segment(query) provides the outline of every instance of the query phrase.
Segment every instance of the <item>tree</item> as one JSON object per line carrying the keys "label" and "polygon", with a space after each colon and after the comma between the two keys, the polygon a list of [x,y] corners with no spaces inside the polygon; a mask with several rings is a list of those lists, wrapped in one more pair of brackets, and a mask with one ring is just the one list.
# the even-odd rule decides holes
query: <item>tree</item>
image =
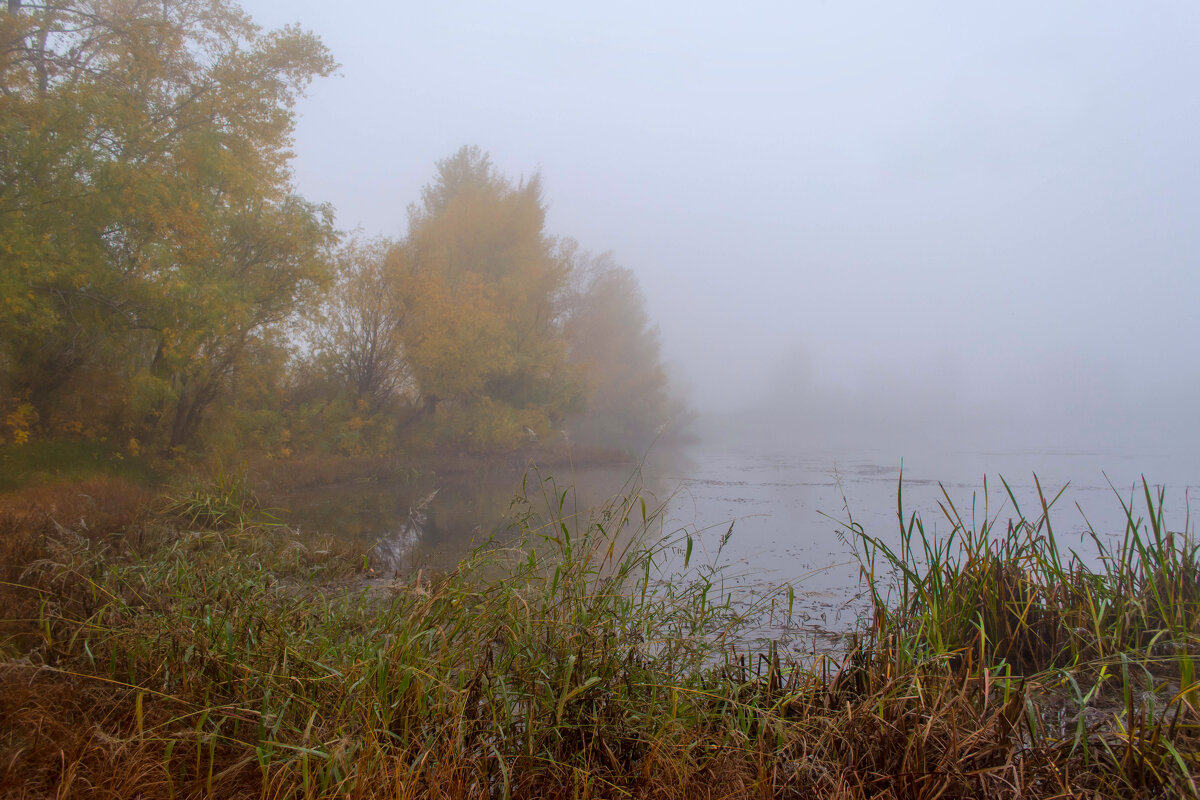
{"label": "tree", "polygon": [[[682,408],[669,394],[656,329],[649,324],[641,291],[632,273],[615,265],[610,258],[580,255],[574,242],[547,236],[540,178],[515,183],[498,174],[483,151],[469,146],[438,163],[435,178],[423,191],[420,203],[409,208],[409,234],[401,241],[352,244],[344,251],[338,278],[313,337],[313,363],[325,377],[325,389],[306,384],[305,395],[326,397],[321,413],[337,424],[376,435],[415,424],[410,437],[482,451],[511,448],[530,440],[523,427],[543,436],[559,429],[570,414],[576,438],[594,444],[634,449],[646,446]],[[396,422],[391,428],[379,420],[381,414]],[[355,438],[353,448],[374,449]],[[337,402],[349,393],[351,408]]]}
{"label": "tree", "polygon": [[333,238],[331,212],[293,196],[275,204],[260,203],[257,208],[240,208],[220,230],[219,244],[203,263],[190,264],[177,291],[165,292],[156,311],[166,314],[148,319],[157,349],[146,370],[148,380],[156,381],[166,393],[170,421],[169,448],[192,443],[207,408],[224,392],[250,347],[292,316],[296,308],[323,284],[328,256],[325,249]]}
{"label": "tree", "polygon": [[681,408],[670,396],[666,373],[661,362],[659,333],[649,322],[641,289],[633,273],[615,264],[609,254],[593,258],[580,256],[575,285],[568,304],[565,331],[571,360],[585,377],[586,407],[572,418],[575,439],[593,444],[631,448],[646,447]]}
{"label": "tree", "polygon": [[396,282],[390,268],[389,251],[396,245],[384,238],[365,242],[351,241],[342,248],[337,259],[337,276],[321,308],[312,336],[315,360],[334,382],[342,385],[369,415],[393,405],[395,401],[414,387],[401,335],[408,317],[408,303],[398,296]]}
{"label": "tree", "polygon": [[547,234],[539,177],[515,184],[495,172],[488,156],[475,147],[465,147],[437,165],[436,179],[424,190],[421,204],[410,208],[408,237],[389,254],[398,301],[407,310],[400,336],[423,413],[429,419],[442,409],[446,417],[439,423],[452,437],[467,438],[480,448],[511,446],[525,440],[522,427],[545,430],[559,421],[578,397],[579,384],[567,362],[557,302],[571,269],[570,250]]}
{"label": "tree", "polygon": [[6,299],[0,311],[0,361],[15,394],[28,398],[45,424],[89,369],[120,374],[117,422],[172,447],[193,442],[207,409],[222,393],[254,339],[289,317],[296,305],[324,281],[333,233],[331,211],[294,196],[288,164],[294,102],[312,78],[329,73],[335,65],[317,38],[293,28],[263,34],[235,5],[222,0],[72,0],[26,8],[0,17],[0,289]]}

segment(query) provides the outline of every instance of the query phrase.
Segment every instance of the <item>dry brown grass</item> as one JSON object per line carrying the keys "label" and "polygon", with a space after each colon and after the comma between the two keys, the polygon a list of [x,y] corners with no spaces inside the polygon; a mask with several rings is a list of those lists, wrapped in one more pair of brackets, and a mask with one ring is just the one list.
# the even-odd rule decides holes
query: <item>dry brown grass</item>
{"label": "dry brown grass", "polygon": [[8,542],[42,534],[50,534],[60,525],[97,537],[123,532],[145,513],[156,493],[151,490],[119,478],[95,478],[86,481],[43,485],[0,493],[0,541],[4,542],[4,550],[0,552],[0,563],[20,568],[29,556],[25,550],[13,548]]}
{"label": "dry brown grass", "polygon": [[22,583],[22,576],[29,565],[50,555],[50,544],[57,541],[64,530],[97,541],[123,534],[144,515],[155,495],[152,491],[119,478],[97,478],[81,482],[53,484],[0,493],[0,609],[0,654],[26,652],[32,645],[28,621],[36,617],[41,597],[37,590]]}
{"label": "dry brown grass", "polygon": [[297,760],[274,765],[264,773],[246,749],[196,738],[191,728],[178,723],[168,736],[162,726],[187,712],[181,704],[143,699],[143,727],[156,735],[140,737],[134,712],[136,693],[131,689],[96,684],[94,678],[12,667],[0,668],[4,691],[0,697],[0,797],[144,798],[205,797],[491,798],[505,795],[504,776],[510,797],[579,798],[632,797],[668,800],[735,798],[818,798],[904,800],[943,798],[1173,797],[1179,788],[1152,779],[1139,786],[1119,781],[1120,763],[1088,763],[1070,753],[1069,743],[1029,745],[1024,693],[1014,694],[1007,703],[986,702],[987,688],[932,677],[920,687],[896,684],[853,699],[828,692],[786,697],[784,714],[769,718],[771,730],[742,740],[724,731],[705,733],[686,727],[664,732],[635,764],[563,765],[518,756],[500,779],[494,765],[472,759],[390,752],[386,747],[363,753],[355,764],[358,773],[334,785],[305,792],[305,766]]}

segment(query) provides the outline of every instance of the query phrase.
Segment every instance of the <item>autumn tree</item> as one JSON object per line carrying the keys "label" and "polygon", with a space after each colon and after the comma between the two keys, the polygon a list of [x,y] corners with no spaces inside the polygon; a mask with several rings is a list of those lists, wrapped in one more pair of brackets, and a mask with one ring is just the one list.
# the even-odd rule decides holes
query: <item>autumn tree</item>
{"label": "autumn tree", "polygon": [[545,209],[539,177],[515,183],[497,173],[485,153],[467,146],[438,164],[435,180],[424,190],[421,203],[410,208],[408,237],[389,253],[398,302],[405,308],[406,317],[400,333],[418,402],[426,419],[451,437],[466,441],[479,448],[505,447],[523,441],[522,426],[545,432],[557,424],[579,396],[579,382],[567,362],[557,302],[571,270],[570,250],[545,232]]}
{"label": "autumn tree", "polygon": [[579,256],[573,287],[565,302],[565,334],[571,361],[584,377],[586,402],[570,423],[575,438],[588,443],[634,449],[647,446],[682,410],[681,404],[670,394],[666,372],[662,364],[658,329],[650,324],[640,286],[633,273],[615,264],[608,253],[597,257]]}
{"label": "autumn tree", "polygon": [[397,295],[397,283],[390,269],[389,250],[396,245],[384,238],[370,241],[351,241],[343,247],[336,258],[337,276],[318,311],[311,339],[314,360],[333,382],[342,385],[366,413],[373,413],[392,404],[413,383],[401,336],[408,314],[408,303]]}
{"label": "autumn tree", "polygon": [[172,447],[193,442],[208,409],[222,396],[248,352],[257,347],[324,279],[333,232],[331,211],[295,196],[288,162],[296,99],[313,77],[329,73],[334,65],[318,39],[293,28],[263,34],[234,4],[222,0],[71,0],[54,4],[26,4],[17,12],[0,15],[0,289],[0,364],[13,394],[29,399],[46,426],[65,398],[79,398],[91,375],[121,376],[106,397],[112,423]]}
{"label": "autumn tree", "polygon": [[538,177],[516,183],[498,174],[484,152],[471,146],[438,163],[435,177],[409,212],[409,232],[403,240],[348,245],[339,260],[339,276],[317,319],[308,365],[323,381],[303,381],[299,395],[322,400],[308,417],[324,416],[339,450],[379,450],[381,435],[489,452],[530,442],[526,427],[539,437],[556,436],[569,416],[575,439],[602,446],[635,449],[646,446],[681,409],[668,390],[656,329],[650,325],[636,277],[606,256],[595,258],[580,254],[572,241],[553,238],[545,232],[545,209]]}

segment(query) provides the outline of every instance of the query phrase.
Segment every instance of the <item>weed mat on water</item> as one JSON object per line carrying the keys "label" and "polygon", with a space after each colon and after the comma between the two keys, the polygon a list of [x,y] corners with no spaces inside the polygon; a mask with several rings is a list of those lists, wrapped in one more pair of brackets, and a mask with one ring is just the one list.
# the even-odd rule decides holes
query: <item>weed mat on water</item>
{"label": "weed mat on water", "polygon": [[234,481],[180,494],[159,510],[112,532],[69,522],[11,518],[3,559],[5,612],[0,710],[0,791],[15,797],[1029,797],[1194,795],[1197,720],[1194,676],[1197,551],[1188,536],[1167,531],[1158,496],[1145,487],[1146,522],[1127,504],[1128,531],[1094,568],[1056,549],[1046,500],[1037,519],[956,531],[937,543],[925,537],[918,517],[905,518],[898,547],[849,523],[876,601],[873,617],[845,651],[796,662],[776,647],[738,644],[748,617],[707,570],[684,569],[692,551],[689,532],[664,536],[662,508],[646,503],[635,480],[620,496],[594,511],[575,510],[570,491],[537,478],[516,508],[517,532],[508,547],[479,550],[453,573],[393,583],[385,593],[347,581],[362,561],[278,525]]}

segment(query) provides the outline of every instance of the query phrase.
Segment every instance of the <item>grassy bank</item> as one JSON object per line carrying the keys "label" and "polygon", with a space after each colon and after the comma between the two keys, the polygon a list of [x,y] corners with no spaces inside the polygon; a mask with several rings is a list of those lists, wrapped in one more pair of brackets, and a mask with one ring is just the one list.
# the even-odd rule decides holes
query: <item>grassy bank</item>
{"label": "grassy bank", "polygon": [[738,642],[743,621],[707,569],[676,574],[693,549],[686,533],[663,539],[662,517],[633,487],[594,513],[576,514],[569,493],[550,482],[533,483],[515,518],[520,534],[514,547],[477,553],[455,572],[384,585],[360,581],[361,556],[279,526],[230,484],[155,502],[113,480],[2,497],[0,519],[3,570],[0,688],[0,791],[15,797],[1023,797],[1195,795],[1198,719],[1194,665],[1200,612],[1200,567],[1194,542],[1166,527],[1161,498],[1148,490],[1127,508],[1128,528],[1094,569],[1056,547],[1046,501],[1037,514],[929,540],[919,517],[907,517],[898,547],[849,523],[866,576],[874,575],[875,612],[850,650],[795,664],[775,648],[753,650]]}
{"label": "grassy bank", "polygon": [[161,465],[156,464],[134,448],[124,447],[105,441],[60,438],[56,439],[36,439],[22,444],[0,443],[0,491],[11,491],[25,486],[42,484],[85,481],[92,478],[119,478],[137,485],[150,485],[160,480]]}

